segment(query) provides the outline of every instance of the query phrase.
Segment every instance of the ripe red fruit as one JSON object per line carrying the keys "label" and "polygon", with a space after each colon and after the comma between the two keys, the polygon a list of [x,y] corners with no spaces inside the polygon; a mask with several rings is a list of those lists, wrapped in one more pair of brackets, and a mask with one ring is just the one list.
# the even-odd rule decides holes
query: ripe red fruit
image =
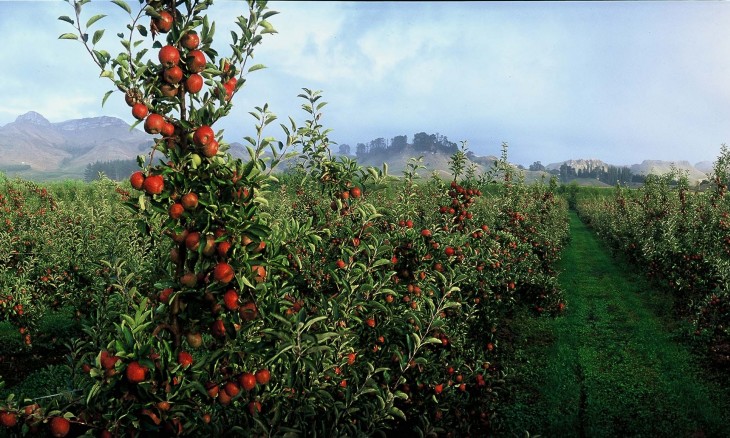
{"label": "ripe red fruit", "polygon": [[14,427],[17,423],[17,414],[10,412],[9,412],[4,411],[0,413],[0,425],[1,423],[3,427],[10,428]]}
{"label": "ripe red fruit", "polygon": [[140,171],[135,171],[130,177],[130,183],[134,189],[138,190],[142,189],[145,178],[144,174]]}
{"label": "ripe red fruit", "polygon": [[153,113],[148,115],[145,121],[144,126],[144,130],[149,134],[155,135],[161,132],[166,122],[163,116],[159,114]]}
{"label": "ripe red fruit", "polygon": [[182,204],[179,203],[175,203],[170,206],[169,210],[169,214],[171,218],[176,220],[180,218],[184,214],[184,210],[185,210]]}
{"label": "ripe red fruit", "polygon": [[193,358],[191,354],[187,352],[183,351],[181,351],[178,355],[178,356],[177,360],[180,365],[184,367],[187,367],[193,364]]}
{"label": "ripe red fruit", "polygon": [[368,318],[366,321],[366,323],[369,327],[374,328],[376,326],[376,322],[374,318]]}
{"label": "ripe red fruit", "polygon": [[239,383],[244,390],[249,391],[253,390],[257,384],[257,380],[253,373],[245,372],[239,376]]}
{"label": "ripe red fruit", "polygon": [[211,331],[213,335],[217,337],[222,338],[226,336],[226,330],[224,322],[221,320],[216,320],[212,323],[211,327]]}
{"label": "ripe red fruit", "polygon": [[239,385],[234,382],[229,382],[224,385],[224,391],[232,398],[236,397],[239,393],[240,389]]}
{"label": "ripe red fruit", "polygon": [[236,87],[237,83],[237,78],[231,78],[223,85],[226,92],[226,100],[230,100],[232,97]]}
{"label": "ripe red fruit", "polygon": [[270,374],[269,370],[265,369],[261,369],[256,372],[255,375],[256,382],[260,385],[266,385],[269,383],[270,379]]}
{"label": "ripe red fruit", "polygon": [[447,247],[444,252],[446,256],[450,257],[454,255],[455,251],[453,247]]}
{"label": "ripe red fruit", "polygon": [[200,42],[200,39],[197,33],[193,31],[188,31],[182,38],[181,42],[183,47],[189,50],[193,50],[197,48]]}
{"label": "ripe red fruit", "polygon": [[205,56],[203,52],[199,50],[193,50],[188,53],[186,60],[188,68],[192,73],[200,73],[205,69],[206,65],[206,60]]}
{"label": "ripe red fruit", "polygon": [[145,119],[149,113],[148,109],[146,105],[142,103],[136,103],[132,108],[132,114],[136,119],[141,120]]}
{"label": "ripe red fruit", "polygon": [[220,257],[225,258],[227,255],[231,247],[231,243],[227,241],[223,241],[218,244],[217,248],[217,252]]}
{"label": "ripe red fruit", "polygon": [[338,269],[343,269],[346,267],[346,263],[343,260],[339,259],[341,260],[337,260],[336,265]]}
{"label": "ripe red fruit", "polygon": [[181,199],[181,203],[184,208],[188,210],[192,210],[196,208],[198,204],[199,199],[197,194],[193,192],[184,194]]}
{"label": "ripe red fruit", "polygon": [[440,395],[443,390],[443,384],[439,384],[435,386],[434,391],[438,396],[439,393]]}
{"label": "ripe red fruit", "polygon": [[212,140],[207,144],[202,147],[201,151],[204,156],[208,158],[214,157],[218,153],[219,147],[219,142],[215,140]]}
{"label": "ripe red fruit", "polygon": [[178,64],[180,60],[180,54],[177,48],[171,45],[166,45],[160,49],[158,54],[158,58],[160,62],[165,68],[169,68],[174,66]]}
{"label": "ripe red fruit", "polygon": [[185,239],[186,248],[192,251],[196,251],[198,249],[200,240],[201,237],[199,232],[195,231],[194,232],[190,232]]}
{"label": "ripe red fruit", "polygon": [[173,85],[178,84],[182,80],[183,74],[183,70],[178,66],[176,65],[166,69],[163,74],[163,77],[166,82]]}
{"label": "ripe red fruit", "polygon": [[421,231],[421,235],[424,237],[431,237],[432,235],[431,231],[428,229],[424,229]]}
{"label": "ripe red fruit", "polygon": [[254,416],[255,416],[262,411],[262,406],[260,402],[258,401],[251,401],[248,406],[250,414]]}
{"label": "ripe red fruit", "polygon": [[224,295],[223,299],[225,307],[229,310],[233,311],[239,309],[239,297],[238,293],[234,290],[230,288]]}
{"label": "ripe red fruit", "polygon": [[194,94],[199,92],[202,90],[204,83],[202,76],[198,74],[192,74],[185,80],[185,87],[187,91]]}
{"label": "ripe red fruit", "polygon": [[408,220],[405,222],[405,226],[408,228],[412,228],[413,226],[413,222],[412,220]]}
{"label": "ripe red fruit", "polygon": [[254,280],[258,283],[265,281],[266,275],[266,270],[263,266],[257,265],[255,265],[251,267],[251,268],[254,275]]}
{"label": "ripe red fruit", "polygon": [[350,189],[350,195],[351,197],[356,199],[361,197],[362,194],[361,189],[357,187],[352,187],[354,188]]}
{"label": "ripe red fruit", "polygon": [[174,124],[167,122],[162,126],[162,128],[160,132],[163,136],[164,137],[171,137],[173,136],[175,132],[175,128]]}
{"label": "ripe red fruit", "polygon": [[174,19],[170,13],[166,11],[159,11],[159,17],[153,19],[153,23],[158,32],[164,34],[170,31],[172,27]]}
{"label": "ripe red fruit", "polygon": [[203,125],[198,128],[195,132],[193,136],[193,141],[196,146],[201,147],[206,145],[215,139],[215,134],[211,127],[207,125]]}
{"label": "ripe red fruit", "polygon": [[164,178],[160,175],[151,175],[144,180],[143,187],[148,194],[155,195],[162,193],[164,186]]}
{"label": "ripe red fruit", "polygon": [[100,362],[103,368],[107,370],[110,370],[114,368],[116,363],[121,359],[116,356],[110,355],[108,351],[102,350],[100,358]]}
{"label": "ripe red fruit", "polygon": [[166,83],[160,86],[160,90],[163,96],[168,97],[174,97],[178,94],[179,90],[179,88],[180,87]]}
{"label": "ripe red fruit", "polygon": [[66,419],[62,417],[53,417],[49,423],[50,432],[53,437],[60,438],[65,437],[69,433],[70,429],[70,422]]}
{"label": "ripe red fruit", "polygon": [[349,365],[353,365],[355,361],[356,357],[356,354],[354,353],[349,353],[347,356],[347,362]]}
{"label": "ripe red fruit", "polygon": [[174,291],[172,288],[167,288],[163,290],[162,290],[159,295],[159,301],[163,303],[168,303],[171,295]]}
{"label": "ripe red fruit", "polygon": [[226,284],[232,281],[235,275],[233,268],[226,262],[219,262],[214,269],[213,276],[215,280],[220,282]]}
{"label": "ripe red fruit", "polygon": [[189,272],[187,273],[186,273],[180,277],[180,283],[184,286],[190,288],[194,288],[197,284],[197,276],[195,273]]}
{"label": "ripe red fruit", "polygon": [[210,381],[205,384],[205,388],[208,394],[211,398],[215,398],[218,396],[219,392],[219,386],[214,382]]}
{"label": "ripe red fruit", "polygon": [[254,320],[258,315],[258,310],[254,302],[247,302],[241,305],[239,309],[239,313],[242,319],[248,322]]}
{"label": "ripe red fruit", "polygon": [[131,383],[139,383],[144,381],[147,373],[147,368],[141,365],[137,361],[133,361],[128,365],[125,373],[127,380]]}

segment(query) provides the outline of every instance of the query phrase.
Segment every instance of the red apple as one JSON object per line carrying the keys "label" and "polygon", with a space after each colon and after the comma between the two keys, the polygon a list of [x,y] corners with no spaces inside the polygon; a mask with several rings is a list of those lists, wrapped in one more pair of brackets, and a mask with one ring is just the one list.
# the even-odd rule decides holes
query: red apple
{"label": "red apple", "polygon": [[202,147],[201,151],[204,156],[208,158],[214,157],[218,153],[219,147],[219,142],[215,140],[213,140],[209,142],[209,143]]}
{"label": "red apple", "polygon": [[177,48],[171,45],[166,45],[160,49],[158,54],[158,58],[160,62],[165,68],[169,68],[174,66],[178,64],[180,60],[180,54]]}
{"label": "red apple", "polygon": [[166,69],[163,74],[163,77],[166,82],[174,85],[179,83],[182,79],[183,75],[183,70],[178,66],[176,65]]}
{"label": "red apple", "polygon": [[66,418],[60,417],[53,417],[49,423],[50,432],[53,437],[60,438],[67,436],[70,430],[70,422]]}
{"label": "red apple", "polygon": [[130,182],[133,188],[137,190],[141,190],[142,189],[145,178],[144,174],[140,171],[135,171],[130,177]]}
{"label": "red apple", "polygon": [[159,114],[153,113],[148,115],[146,119],[144,125],[144,130],[149,134],[155,135],[161,132],[166,122],[165,118]]}
{"label": "red apple", "polygon": [[206,60],[205,55],[202,51],[198,50],[193,50],[188,53],[186,58],[187,66],[191,73],[200,73],[205,69],[206,65]]}
{"label": "red apple", "polygon": [[268,369],[260,369],[262,370],[258,370],[255,374],[256,382],[260,385],[265,385],[269,383],[270,379],[270,373]]}
{"label": "red apple", "polygon": [[127,380],[131,383],[139,383],[144,381],[146,377],[147,368],[141,365],[137,361],[133,361],[128,365],[125,373]]}
{"label": "red apple", "polygon": [[182,196],[181,202],[183,207],[187,210],[191,210],[195,209],[198,205],[198,196],[195,192],[191,192]]}
{"label": "red apple", "polygon": [[220,282],[226,284],[230,282],[234,279],[235,273],[232,267],[228,263],[224,262],[219,262],[214,269],[213,276],[215,280]]}
{"label": "red apple", "polygon": [[193,141],[195,145],[202,148],[215,139],[215,134],[211,127],[207,125],[203,125],[198,128],[195,132],[193,136]]}
{"label": "red apple", "polygon": [[193,50],[197,48],[200,42],[200,39],[197,33],[193,31],[189,31],[184,35],[181,40],[182,46],[189,50]]}
{"label": "red apple", "polygon": [[165,11],[159,11],[159,17],[153,19],[153,23],[155,28],[160,33],[164,34],[170,31],[172,27],[174,21],[173,17],[169,12]]}
{"label": "red apple", "polygon": [[185,87],[188,92],[195,94],[202,90],[203,85],[204,81],[201,75],[194,73],[187,78],[185,82]]}
{"label": "red apple", "polygon": [[149,113],[148,109],[146,105],[142,103],[135,103],[133,107],[132,108],[132,114],[136,119],[141,120],[145,119]]}
{"label": "red apple", "polygon": [[185,368],[193,364],[193,358],[191,354],[187,352],[183,351],[178,354],[178,360],[177,358],[178,364],[179,364]]}
{"label": "red apple", "polygon": [[164,186],[164,178],[160,175],[150,175],[144,180],[143,187],[148,194],[155,195],[162,193]]}
{"label": "red apple", "polygon": [[256,379],[253,373],[247,372],[242,374],[239,378],[239,382],[241,386],[244,390],[249,391],[253,390],[257,383]]}
{"label": "red apple", "polygon": [[174,124],[167,122],[163,125],[163,126],[160,133],[165,137],[171,137],[173,136],[175,132],[175,128]]}
{"label": "red apple", "polygon": [[212,323],[211,327],[211,331],[213,335],[219,338],[222,338],[226,336],[226,331],[224,322],[221,320],[216,320]]}
{"label": "red apple", "polygon": [[225,307],[229,310],[233,311],[239,309],[239,297],[238,293],[234,290],[230,288],[224,295],[223,299]]}
{"label": "red apple", "polygon": [[175,203],[170,206],[169,210],[169,214],[172,219],[176,220],[180,218],[184,214],[184,210],[185,210],[182,204],[178,203]]}
{"label": "red apple", "polygon": [[196,251],[198,249],[201,236],[199,232],[195,231],[194,232],[190,232],[185,239],[186,248],[192,251]]}

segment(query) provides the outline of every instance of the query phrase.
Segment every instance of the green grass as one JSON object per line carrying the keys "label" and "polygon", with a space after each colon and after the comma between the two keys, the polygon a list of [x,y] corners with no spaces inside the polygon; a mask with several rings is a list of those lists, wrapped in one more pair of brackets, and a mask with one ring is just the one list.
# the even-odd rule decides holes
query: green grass
{"label": "green grass", "polygon": [[708,383],[698,359],[678,340],[676,323],[671,320],[672,301],[656,291],[625,263],[616,260],[573,213],[571,219],[571,243],[564,252],[559,280],[566,293],[568,307],[563,317],[534,320],[519,318],[515,325],[526,348],[514,371],[520,392],[515,393],[513,403],[506,407],[506,436],[525,433],[565,437],[665,436],[669,437],[714,436],[730,436],[730,399],[727,389]]}

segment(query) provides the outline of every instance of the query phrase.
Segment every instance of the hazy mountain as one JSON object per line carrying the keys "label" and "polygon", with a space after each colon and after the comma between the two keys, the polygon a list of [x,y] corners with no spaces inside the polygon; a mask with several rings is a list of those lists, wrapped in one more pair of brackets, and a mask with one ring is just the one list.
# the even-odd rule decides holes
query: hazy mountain
{"label": "hazy mountain", "polygon": [[562,165],[564,164],[576,170],[589,171],[601,168],[608,170],[609,164],[597,159],[572,159],[561,162],[548,164],[546,167],[547,170],[559,170]]}
{"label": "hazy mountain", "polygon": [[152,143],[151,137],[140,130],[130,130],[130,125],[120,119],[111,117],[99,117],[71,120],[53,124],[37,112],[30,112],[20,116],[13,122],[0,127],[0,166],[25,164],[37,171],[56,171],[64,169],[79,169],[96,160],[134,159],[138,155],[149,149]]}
{"label": "hazy mountain", "polygon": [[[363,159],[358,159],[358,163],[364,166],[371,166],[381,168],[385,161],[388,165],[388,174],[395,176],[402,176],[402,172],[406,169],[411,157],[417,158],[423,155],[422,165],[426,167],[417,171],[421,177],[427,177],[435,171],[442,175],[450,174],[448,164],[451,155],[439,152],[416,152],[411,145],[397,153],[369,154]],[[476,173],[479,174],[489,170],[499,158],[492,156],[483,157],[471,155],[467,167],[473,163],[476,167]]]}
{"label": "hazy mountain", "polygon": [[706,173],[711,173],[713,170],[713,164],[715,164],[711,161],[703,161],[695,164],[694,166],[698,171]]}
{"label": "hazy mountain", "polygon": [[[22,175],[32,178],[52,173],[69,177],[81,177],[87,164],[99,161],[134,159],[137,155],[148,152],[152,144],[152,137],[137,129],[130,129],[130,125],[120,119],[107,116],[70,120],[53,124],[39,113],[31,111],[18,117],[15,121],[0,127],[0,168],[21,165],[29,165],[33,171]],[[427,167],[418,171],[424,178],[434,172],[449,176],[448,163],[450,155],[442,152],[416,152],[410,145],[398,153],[369,154],[359,162],[365,166],[381,167],[384,162],[388,163],[390,175],[400,176],[412,157],[423,155],[422,164]],[[651,173],[663,174],[669,171],[672,164],[679,169],[687,171],[691,182],[706,178],[706,173],[712,170],[712,162],[701,162],[693,165],[686,161],[675,161],[646,160],[641,163],[629,166],[632,173],[642,175]],[[609,164],[597,159],[572,159],[563,162],[547,164],[546,170],[559,170],[563,163],[577,170],[588,171],[600,168],[608,169]],[[479,156],[469,153],[470,163],[474,163],[478,174],[490,169],[497,160],[495,156]],[[230,152],[235,156],[246,159],[248,155],[242,145],[233,143]],[[538,179],[546,173],[525,171],[527,181]]]}
{"label": "hazy mountain", "polygon": [[687,161],[677,161],[645,160],[641,163],[632,165],[631,168],[632,173],[640,175],[644,175],[653,174],[662,175],[670,172],[672,166],[680,170],[688,172],[688,177],[690,181],[698,181],[706,178],[705,172],[700,171]]}

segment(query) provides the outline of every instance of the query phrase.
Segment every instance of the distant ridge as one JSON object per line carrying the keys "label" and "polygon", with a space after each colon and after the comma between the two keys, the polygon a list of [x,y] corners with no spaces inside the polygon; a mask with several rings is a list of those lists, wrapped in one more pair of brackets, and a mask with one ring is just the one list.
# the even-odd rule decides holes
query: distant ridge
{"label": "distant ridge", "polygon": [[42,115],[33,110],[17,117],[15,121],[0,127],[0,165],[6,166],[19,165],[29,165],[33,171],[49,172],[62,170],[79,171],[89,163],[106,160],[133,159],[151,147],[153,138],[138,129],[130,130],[130,125],[121,119],[105,116],[70,120],[52,124]]}

